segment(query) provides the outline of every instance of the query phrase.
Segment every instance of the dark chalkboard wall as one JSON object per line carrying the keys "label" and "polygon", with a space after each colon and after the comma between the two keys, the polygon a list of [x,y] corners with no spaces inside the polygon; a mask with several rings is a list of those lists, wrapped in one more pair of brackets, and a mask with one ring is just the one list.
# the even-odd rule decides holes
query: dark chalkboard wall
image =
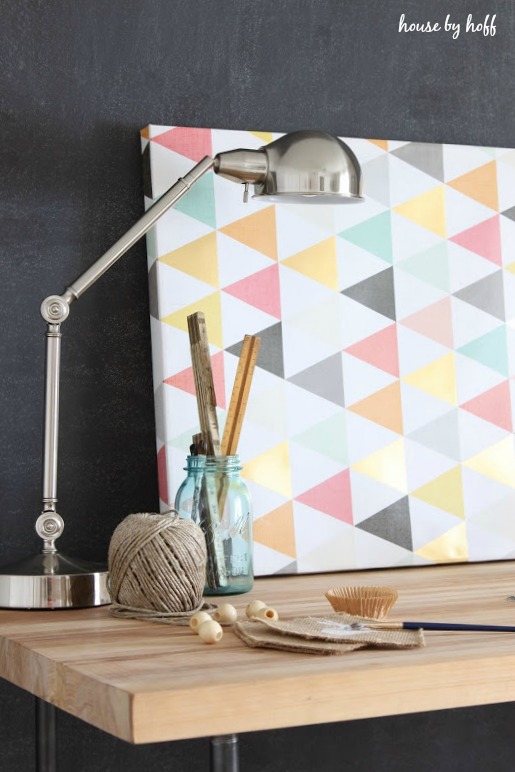
{"label": "dark chalkboard wall", "polygon": [[[38,546],[32,528],[40,507],[44,325],[38,313],[42,298],[59,292],[97,258],[143,213],[138,131],[148,123],[279,131],[316,127],[339,135],[514,147],[515,4],[508,0],[309,0],[0,0],[1,217],[0,456],[1,527],[0,563],[20,558]],[[66,553],[92,560],[104,559],[112,529],[129,512],[156,509],[157,494],[145,245],[140,243],[77,303],[64,327],[59,496],[66,527],[60,546]],[[246,772],[405,770],[512,770],[514,706],[498,706],[249,735],[242,738],[242,769]],[[201,771],[207,763],[207,742],[200,741],[134,748],[59,713],[59,772]],[[7,772],[33,770],[33,698],[9,684],[0,685],[0,771]],[[444,22],[447,12],[462,28],[454,41],[450,32],[398,33],[400,14],[409,22]],[[468,13],[478,22],[496,13],[496,36],[464,32]]]}

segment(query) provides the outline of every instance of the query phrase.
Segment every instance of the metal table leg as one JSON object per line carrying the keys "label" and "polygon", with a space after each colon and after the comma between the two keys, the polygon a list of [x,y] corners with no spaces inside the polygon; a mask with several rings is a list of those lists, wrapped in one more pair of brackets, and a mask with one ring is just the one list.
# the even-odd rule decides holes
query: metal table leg
{"label": "metal table leg", "polygon": [[56,721],[56,708],[46,701],[36,698],[36,772],[57,772],[57,756],[56,752],[57,744]]}
{"label": "metal table leg", "polygon": [[210,753],[210,772],[239,772],[238,737],[236,734],[212,737],[210,743],[211,752]]}

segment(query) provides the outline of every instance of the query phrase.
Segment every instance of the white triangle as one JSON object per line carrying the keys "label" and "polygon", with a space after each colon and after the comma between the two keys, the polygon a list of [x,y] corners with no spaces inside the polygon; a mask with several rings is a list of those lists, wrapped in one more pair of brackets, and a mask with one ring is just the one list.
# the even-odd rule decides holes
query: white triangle
{"label": "white triangle", "polygon": [[374,159],[365,163],[361,163],[363,175],[363,185],[367,198],[371,198],[384,206],[389,206],[390,200],[390,187],[389,183],[390,161],[390,155],[384,152]]}
{"label": "white triangle", "polygon": [[480,147],[465,145],[443,144],[444,173],[444,178],[446,183],[464,175],[469,172],[486,164],[491,160]]}
{"label": "white triangle", "polygon": [[324,360],[337,352],[334,346],[328,344],[287,322],[282,322],[283,346],[284,377],[289,378],[318,363]]}
{"label": "white triangle", "polygon": [[394,264],[400,262],[421,252],[429,249],[442,243],[443,239],[428,229],[420,226],[408,219],[392,211],[391,216],[393,258]]}
{"label": "white triangle", "polygon": [[160,325],[158,339],[154,335],[156,325],[154,325],[152,331],[152,343],[153,355],[155,350],[156,354],[159,358],[159,368],[154,371],[161,375],[161,382],[166,379],[191,366],[191,356],[188,335],[184,331],[163,322],[155,322]]}
{"label": "white triangle", "polygon": [[267,257],[261,253],[231,238],[218,231],[217,235],[219,279],[220,287],[226,287],[232,284],[250,276],[275,264],[275,261]]}
{"label": "white triangle", "polygon": [[343,352],[342,357],[344,380],[344,387],[345,403],[348,408],[353,404],[390,385],[396,381],[396,377],[361,360],[349,353]]}
{"label": "white triangle", "polygon": [[446,213],[446,223],[447,235],[449,239],[493,216],[492,209],[482,204],[452,188],[446,186],[445,191]]}
{"label": "white triangle", "polygon": [[399,352],[399,367],[401,377],[405,376],[416,371],[449,354],[449,349],[441,344],[404,326],[403,327],[402,322],[397,325],[397,336]]}
{"label": "white triangle", "polygon": [[[267,144],[263,139],[248,131],[217,129],[212,129],[211,132],[213,155],[223,152],[239,149],[251,149],[255,150],[259,149]],[[282,135],[278,134],[277,138]]]}
{"label": "white triangle", "polygon": [[354,528],[354,541],[357,567],[358,569],[390,567],[396,563],[402,561],[411,555],[411,552],[393,543],[362,530],[358,528]]}
{"label": "white triangle", "polygon": [[371,198],[367,198],[365,190],[365,196],[364,200],[358,203],[347,206],[346,205],[334,206],[334,222],[335,232],[341,235],[347,230],[366,221],[367,220],[387,211],[387,207]]}
{"label": "white triangle", "polygon": [[343,570],[350,569],[355,567],[353,538],[355,529],[351,526],[311,508],[295,502],[294,509],[295,528],[297,552],[297,562],[299,573],[304,573]]}
{"label": "white triangle", "polygon": [[338,272],[338,283],[340,290],[346,289],[384,270],[388,264],[383,260],[364,249],[338,237],[336,244],[337,250]]}
{"label": "white triangle", "polygon": [[502,528],[505,520],[511,517],[512,523],[515,523],[514,514],[514,500],[515,492],[492,478],[481,474],[465,466],[462,469],[463,491],[465,510],[467,514],[467,520],[473,522],[477,520],[481,523],[487,524],[491,517],[492,529],[496,523]]}
{"label": "white triangle", "polygon": [[[273,376],[260,368],[257,368],[254,374],[251,391],[245,415],[245,422],[250,422],[273,431],[285,440],[288,438],[287,401],[285,381]],[[261,380],[265,380],[265,376],[269,376],[267,388],[262,386]]]}
{"label": "white triangle", "polygon": [[406,272],[398,267],[394,267],[395,287],[395,298],[396,316],[399,321],[447,297],[447,293],[434,286],[429,284]]}
{"label": "white triangle", "polygon": [[364,164],[381,155],[385,155],[387,151],[368,139],[351,137],[340,137],[344,143],[348,145],[360,161],[360,164]]}
{"label": "white triangle", "polygon": [[[515,260],[515,251],[514,247],[515,239],[515,221],[514,221],[503,216],[500,216],[500,223],[501,245],[502,261],[504,266],[512,264]],[[515,186],[515,179],[514,181],[514,188]]]}
{"label": "white triangle", "polygon": [[337,474],[343,471],[343,465],[328,457],[308,448],[291,441],[290,446],[291,478],[293,497],[295,498],[317,486]]}
{"label": "white triangle", "polygon": [[504,163],[501,157],[497,162],[497,180],[499,203],[499,210],[502,212],[515,206],[515,169],[512,164]]}
{"label": "white triangle", "polygon": [[498,535],[498,536],[514,543],[511,547],[515,546],[515,491],[511,490],[508,494],[489,503],[483,510],[475,511],[474,515],[468,518],[468,524],[472,523],[478,526]]}
{"label": "white triangle", "polygon": [[193,168],[195,164],[193,160],[173,151],[157,142],[151,142],[149,155],[150,159],[150,168],[152,183],[152,189],[154,201],[159,198],[180,178]]}
{"label": "white triangle", "polygon": [[163,384],[162,398],[164,422],[164,439],[167,440],[182,434],[187,430],[191,429],[192,425],[198,426],[198,418],[197,405],[195,396],[173,386],[167,384]]}
{"label": "white triangle", "polygon": [[499,270],[499,266],[492,262],[450,241],[448,243],[448,258],[450,287],[450,291],[454,293],[481,279],[486,277]]}
{"label": "white triangle", "polygon": [[344,295],[340,295],[340,300],[342,311],[341,317],[342,331],[342,349],[345,349],[354,344],[392,325],[391,319]]}
{"label": "white triangle", "polygon": [[260,485],[254,481],[246,477],[245,472],[245,461],[247,460],[240,452],[239,454],[242,467],[241,476],[244,480],[249,490],[253,513],[253,520],[255,521],[268,514],[288,502],[290,500],[275,491],[262,485]]}
{"label": "white triangle", "polygon": [[405,438],[405,444],[406,466],[407,470],[408,488],[410,492],[416,490],[434,479],[456,467],[456,460],[430,449],[411,439]]}
{"label": "white triangle", "polygon": [[335,234],[335,221],[334,214],[336,207],[329,205],[320,205],[314,206],[311,204],[292,204],[294,205],[283,204],[279,208],[286,213],[299,218],[318,227],[328,234]]}
{"label": "white triangle", "polygon": [[221,311],[224,347],[227,348],[242,341],[246,334],[255,334],[278,323],[276,318],[222,291],[220,296],[221,298]]}
{"label": "white triangle", "polygon": [[294,327],[301,332],[314,337],[322,343],[333,348],[335,352],[340,350],[343,342],[340,322],[341,308],[340,296],[336,293],[312,305],[307,306],[297,313],[287,317],[283,316],[283,323]]}
{"label": "white triangle", "polygon": [[288,268],[283,265],[279,265],[280,286],[281,298],[281,308],[282,318],[286,319],[302,311],[306,306],[317,302],[326,300],[334,295],[334,291],[321,283],[313,280],[298,272]]}
{"label": "white triangle", "polygon": [[156,265],[157,275],[157,299],[159,316],[161,320],[185,307],[197,302],[217,291],[213,285],[203,282],[193,276],[159,261]]}
{"label": "white triangle", "polygon": [[349,462],[349,467],[366,458],[376,452],[399,440],[399,435],[365,418],[347,410],[346,413],[347,437],[347,446]]}
{"label": "white triangle", "polygon": [[290,428],[290,433],[296,435],[301,434],[318,424],[332,417],[341,413],[342,408],[330,401],[322,398],[290,382],[285,381],[286,408],[287,421]]}
{"label": "white triangle", "polygon": [[177,128],[174,126],[168,126],[162,125],[150,124],[145,128],[148,128],[149,136],[152,139],[164,133],[169,131],[174,128]]}
{"label": "white triangle", "polygon": [[399,500],[400,495],[399,491],[356,471],[351,468],[350,473],[352,496],[353,519],[355,526]]}
{"label": "white triangle", "polygon": [[162,216],[153,229],[156,243],[156,249],[158,256],[163,256],[200,238],[208,234],[214,232],[212,228],[204,223],[176,209],[171,209]]}
{"label": "white triangle", "polygon": [[494,560],[511,559],[513,550],[515,549],[515,534],[505,535],[499,535],[491,531],[486,527],[481,527],[474,523],[467,523],[467,534],[468,556],[471,562],[487,561]]}
{"label": "white triangle", "polygon": [[499,384],[505,380],[505,376],[491,368],[487,367],[476,361],[459,353],[456,353],[455,361],[458,404],[465,403],[477,396]]}
{"label": "white triangle", "polygon": [[391,207],[393,208],[414,198],[416,198],[438,187],[443,183],[399,158],[390,154],[390,185]]}
{"label": "white triangle", "polygon": [[489,422],[482,419],[467,411],[460,409],[458,413],[460,445],[463,460],[469,459],[487,449],[507,436],[506,431]]}
{"label": "white triangle", "polygon": [[284,207],[276,207],[276,222],[277,248],[279,260],[282,260],[305,250],[334,236],[332,232],[316,225],[291,212],[289,206],[288,210]]}
{"label": "white triangle", "polygon": [[500,327],[501,323],[499,319],[464,301],[459,298],[452,297],[451,301],[453,324],[454,344],[457,349],[478,338]]}
{"label": "white triangle", "polygon": [[216,213],[216,224],[219,229],[239,220],[247,217],[260,211],[264,203],[250,198],[246,204],[243,200],[243,186],[234,183],[215,174],[213,182],[214,186],[215,207]]}
{"label": "white triangle", "polygon": [[449,404],[432,396],[431,394],[403,382],[401,386],[403,420],[403,425],[405,436],[415,431],[439,418],[449,412]]}
{"label": "white triangle", "polygon": [[270,548],[254,539],[253,550],[253,564],[255,576],[265,576],[277,573],[295,560],[293,558]]}
{"label": "white triangle", "polygon": [[413,551],[417,551],[438,538],[448,531],[462,523],[461,519],[447,512],[429,504],[415,497],[410,496],[409,501],[410,516],[413,546]]}
{"label": "white triangle", "polygon": [[392,152],[406,145],[411,143],[410,141],[388,140],[388,147],[390,152]]}

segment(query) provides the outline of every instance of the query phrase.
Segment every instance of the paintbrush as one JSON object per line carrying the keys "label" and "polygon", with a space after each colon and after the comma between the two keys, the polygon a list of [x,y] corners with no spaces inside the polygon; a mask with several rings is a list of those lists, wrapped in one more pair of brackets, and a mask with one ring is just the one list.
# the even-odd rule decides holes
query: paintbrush
{"label": "paintbrush", "polygon": [[361,629],[394,630],[400,629],[413,630],[423,629],[426,630],[451,631],[458,631],[511,632],[515,632],[515,626],[488,625],[468,623],[427,622],[423,621],[385,622],[368,621],[361,623],[362,622],[351,623],[349,627],[357,630]]}

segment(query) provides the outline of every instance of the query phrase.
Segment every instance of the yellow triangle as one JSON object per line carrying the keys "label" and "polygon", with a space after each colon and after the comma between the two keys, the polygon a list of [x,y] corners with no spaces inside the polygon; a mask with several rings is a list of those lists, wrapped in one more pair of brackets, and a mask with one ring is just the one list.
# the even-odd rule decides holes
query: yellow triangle
{"label": "yellow triangle", "polygon": [[253,132],[248,132],[250,133],[267,143],[271,142],[273,138],[273,136],[271,132],[259,132],[251,131]]}
{"label": "yellow triangle", "polygon": [[217,242],[215,230],[208,234],[166,254],[158,258],[161,262],[190,275],[215,287],[219,287]]}
{"label": "yellow triangle", "polygon": [[222,322],[220,298],[220,293],[216,292],[212,294],[200,299],[194,303],[161,319],[161,321],[186,332],[188,331],[187,316],[200,311],[204,313],[208,332],[209,342],[221,349],[224,348],[223,343]]}
{"label": "yellow triangle", "polygon": [[274,491],[287,498],[292,498],[289,451],[288,442],[284,442],[246,463],[243,470],[243,476],[248,479]]}
{"label": "yellow triangle", "polygon": [[441,475],[413,492],[413,496],[429,504],[461,518],[465,518],[461,466],[456,467]]}
{"label": "yellow triangle", "polygon": [[402,411],[400,385],[398,380],[389,386],[348,407],[349,410],[389,429],[400,434],[403,433]]}
{"label": "yellow triangle", "polygon": [[283,260],[282,264],[310,278],[323,284],[333,290],[338,290],[338,279],[336,245],[336,237],[332,237],[328,239],[318,243],[311,247]]}
{"label": "yellow triangle", "polygon": [[459,177],[452,181],[448,182],[449,186],[484,205],[498,211],[499,207],[498,200],[497,173],[496,161],[492,161],[466,174]]}
{"label": "yellow triangle", "polygon": [[386,151],[388,151],[388,141],[386,140],[377,140],[371,139],[368,141]]}
{"label": "yellow triangle", "polygon": [[504,266],[506,270],[510,271],[510,272],[515,274],[515,262],[513,262],[508,265]]}
{"label": "yellow triangle", "polygon": [[407,494],[407,486],[406,465],[404,445],[404,441],[400,439],[393,443],[377,451],[358,462],[352,465],[352,469],[368,476],[391,487],[401,491]]}
{"label": "yellow triangle", "polygon": [[457,401],[455,354],[450,353],[442,357],[402,378],[404,382],[422,390],[443,401],[456,405]]}
{"label": "yellow triangle", "polygon": [[513,441],[513,436],[511,434],[499,442],[491,446],[464,462],[464,465],[471,469],[510,487],[515,488],[515,455]]}
{"label": "yellow triangle", "polygon": [[275,206],[270,206],[249,216],[233,222],[226,226],[219,229],[222,233],[258,251],[275,260],[278,259],[277,253],[276,230]]}
{"label": "yellow triangle", "polygon": [[292,502],[288,502],[264,516],[254,521],[254,540],[270,548],[287,555],[292,558],[296,558],[295,533],[293,511],[293,506]]}
{"label": "yellow triangle", "polygon": [[446,238],[445,194],[444,185],[432,189],[426,193],[410,200],[394,208],[396,212],[443,238]]}
{"label": "yellow triangle", "polygon": [[433,562],[449,563],[450,562],[466,562],[468,558],[467,536],[465,523],[461,523],[426,545],[420,549],[416,551],[416,554],[424,558]]}

